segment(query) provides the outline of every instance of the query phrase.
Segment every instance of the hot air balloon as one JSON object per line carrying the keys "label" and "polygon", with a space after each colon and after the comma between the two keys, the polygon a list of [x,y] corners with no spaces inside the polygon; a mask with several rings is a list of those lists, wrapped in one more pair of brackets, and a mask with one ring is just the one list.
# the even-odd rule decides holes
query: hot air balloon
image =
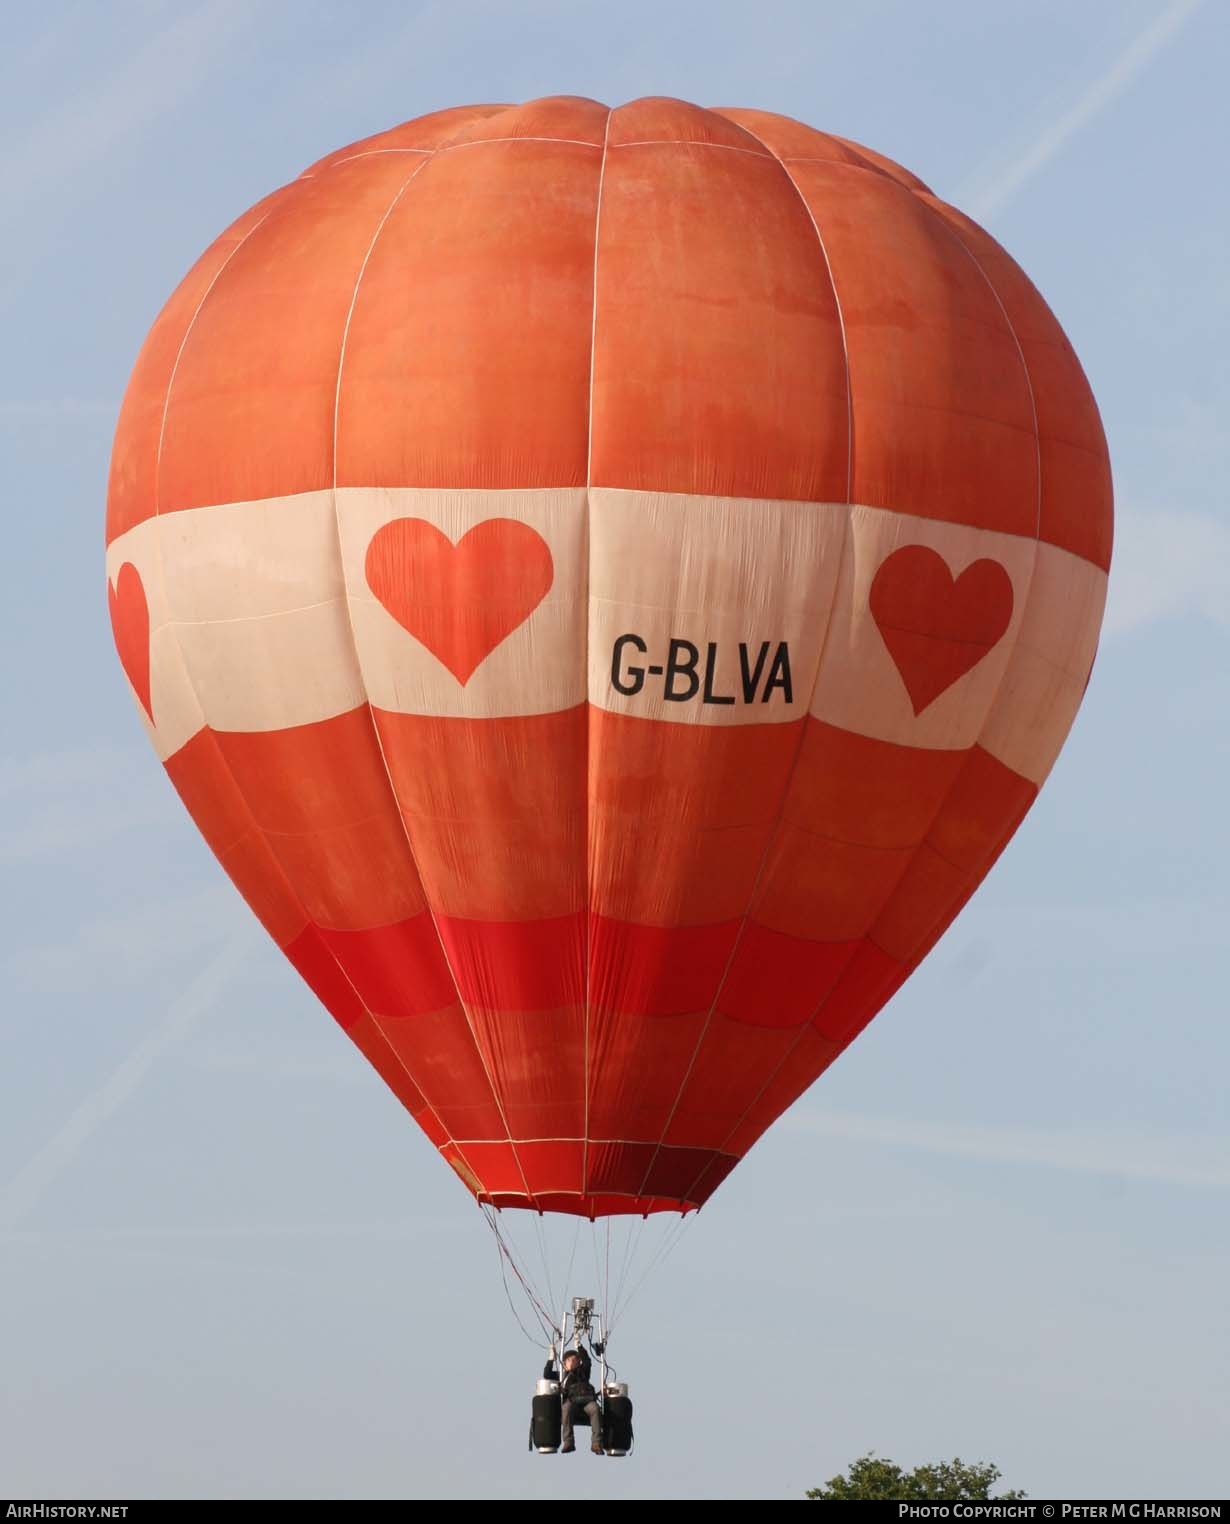
{"label": "hot air balloon", "polygon": [[883,155],[774,113],[645,98],[613,109],[582,98],[436,111],[328,155],[244,214],[204,253],[162,310],[139,356],[118,423],[109,490],[106,557],[114,637],[143,721],[175,788],[231,879],[294,966],[480,1203],[589,1217],[693,1211],[883,1007],[966,903],[1030,808],[1074,720],[1094,658],[1111,552],[1111,484],[1099,414],[1075,354],[1040,294],[988,234]]}

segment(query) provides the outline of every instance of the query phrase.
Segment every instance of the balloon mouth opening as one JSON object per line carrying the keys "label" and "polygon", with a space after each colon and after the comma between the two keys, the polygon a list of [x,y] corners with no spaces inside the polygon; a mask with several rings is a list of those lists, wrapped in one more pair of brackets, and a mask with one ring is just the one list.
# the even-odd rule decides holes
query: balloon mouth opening
{"label": "balloon mouth opening", "polygon": [[[609,1161],[590,1158],[587,1167],[583,1150],[578,1144],[574,1158],[567,1155],[546,1164],[531,1153],[532,1145],[517,1146],[509,1143],[494,1145],[445,1145],[442,1155],[481,1207],[586,1218],[642,1217],[670,1214],[686,1217],[702,1207],[738,1162],[733,1156],[711,1151],[679,1151],[680,1158],[671,1158],[672,1149],[658,1150],[653,1144],[635,1145],[636,1153]],[[491,1147],[491,1155],[475,1154],[475,1147]]]}
{"label": "balloon mouth opening", "polygon": [[596,1193],[585,1195],[561,1192],[544,1192],[532,1196],[522,1193],[476,1191],[475,1198],[481,1205],[490,1206],[500,1211],[511,1209],[546,1214],[569,1215],[592,1220],[620,1216],[646,1217],[657,1214],[675,1213],[682,1217],[699,1210],[700,1202],[657,1197],[631,1197]]}

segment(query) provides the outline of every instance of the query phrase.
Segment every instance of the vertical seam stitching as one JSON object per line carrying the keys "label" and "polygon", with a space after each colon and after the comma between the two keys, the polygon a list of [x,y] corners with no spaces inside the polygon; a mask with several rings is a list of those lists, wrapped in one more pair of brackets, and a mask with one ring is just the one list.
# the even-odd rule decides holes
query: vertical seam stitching
{"label": "vertical seam stitching", "polygon": [[581,1197],[588,1195],[591,1038],[592,928],[593,921],[590,854],[589,748],[590,734],[588,693],[589,675],[590,602],[592,542],[591,534],[594,394],[595,388],[599,244],[601,225],[602,198],[609,145],[609,134],[614,107],[608,110],[604,131],[596,203],[594,242],[590,369],[587,420],[587,446],[585,512],[586,576],[586,636],[584,657],[586,680],[586,737],[584,782],[586,802],[586,884],[584,929],[585,945],[585,962],[583,1083],[584,1101]]}
{"label": "vertical seam stitching", "polygon": [[[642,1182],[642,1192],[646,1189],[648,1181],[674,1119],[712,1023],[722,991],[731,968],[778,833],[803,750],[807,723],[818,686],[837,605],[837,584],[817,653],[816,664],[806,706],[802,713],[798,743],[789,773],[784,781],[778,810],[768,837],[748,900],[704,1023]],[[847,429],[846,501],[838,569],[839,578],[850,532],[854,441],[853,399],[850,378],[849,350],[843,310],[827,249],[814,214],[786,165],[769,148],[769,156],[778,166],[791,190],[802,205],[815,235],[828,277],[840,328],[846,377]],[[682,1195],[685,1201],[711,1166],[712,1159]],[[768,147],[757,135],[744,128],[757,141]]]}
{"label": "vertical seam stitching", "polygon": [[[171,394],[190,335],[211,293],[240,250],[279,207],[272,205],[235,246],[217,271],[202,294],[180,341],[165,392],[155,459],[154,505],[156,521],[167,516],[161,512],[159,503],[161,463]],[[304,916],[305,929],[313,928],[314,924],[301,897],[270,845],[221,747],[213,740],[216,754],[235,788],[251,824],[254,835],[261,842],[290,897]],[[414,1088],[446,1134],[448,1130],[393,1046],[328,944],[319,939],[341,976],[372,1023],[374,1029],[387,1046]],[[176,622],[168,616],[168,622],[185,679],[200,712],[204,729],[212,730],[205,717],[204,709],[183,653]],[[156,562],[164,600],[170,615],[162,540],[161,524],[157,524],[154,535]],[[286,951],[271,937],[284,955]]]}
{"label": "vertical seam stitching", "polygon": [[[332,447],[332,493],[335,540],[342,579],[345,588],[345,567],[338,502],[337,462],[341,388],[349,332],[363,278],[380,236],[397,206],[418,176],[436,157],[443,143],[420,161],[399,188],[377,225],[359,268],[342,332],[335,388]],[[423,899],[446,967],[473,1043],[489,1085],[528,1198],[533,1200],[512,1136],[505,1111],[467,1005],[463,998],[438,926],[437,918],[424,888]],[[405,818],[391,774],[368,692],[366,679],[349,615],[351,596],[347,586],[346,597],[348,615],[346,624],[375,742],[389,792],[402,828],[410,863],[422,889],[422,879]],[[463,1155],[446,1127],[450,1146],[454,1147],[476,1180],[483,1184],[481,1177]]]}
{"label": "vertical seam stitching", "polygon": [[[1037,563],[1042,494],[1042,475],[1040,445],[1036,400],[1032,381],[1021,343],[1001,298],[990,277],[956,230],[947,221],[925,198],[930,192],[924,194],[907,186],[921,206],[925,207],[932,221],[956,242],[986,284],[998,306],[1018,354],[1029,397],[1034,426],[1036,471],[1036,494],[1034,546],[1024,600],[1027,608],[1033,584],[1033,578]],[[735,1125],[726,1136],[719,1151],[726,1148],[736,1134],[743,1126],[754,1107],[781,1072],[808,1032],[815,1029],[815,1023],[827,1003],[840,986],[848,968],[847,964],[829,990],[822,996],[815,1009],[801,1026],[795,1040],[782,1056],[744,1111]],[[982,727],[978,735],[965,750],[965,759],[957,771],[949,788],[937,806],[925,833],[911,855],[911,863],[915,852],[928,843],[930,833],[939,817],[950,800],[959,780],[964,772],[973,749],[979,745],[1005,686],[1012,663],[1012,655],[1005,664],[999,685],[988,703]],[[905,875],[909,870],[909,863],[888,893],[876,912],[876,922],[883,915],[896,894]],[[882,952],[886,951],[874,941],[872,935],[875,925],[874,921],[862,940],[866,940]],[[906,964],[906,978],[921,960],[916,958]],[[954,914],[931,944],[932,948],[954,919]],[[1023,613],[1013,654],[1020,644],[1020,630],[1025,622]],[[885,1007],[887,999],[872,1014],[865,1026]],[[712,1164],[706,1166],[701,1176],[691,1187],[695,1189]],[[968,896],[957,909],[957,915],[968,901]],[[1035,785],[1035,801],[1041,785]],[[899,982],[893,994],[902,987]],[[838,1051],[844,1051],[845,1043]],[[999,849],[1001,853],[1006,842]]]}

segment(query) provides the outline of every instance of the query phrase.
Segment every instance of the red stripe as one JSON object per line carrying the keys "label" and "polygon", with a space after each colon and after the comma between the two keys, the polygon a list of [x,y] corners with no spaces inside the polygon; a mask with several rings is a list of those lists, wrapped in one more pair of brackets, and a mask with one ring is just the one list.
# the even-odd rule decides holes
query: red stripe
{"label": "red stripe", "polygon": [[540,921],[487,923],[443,916],[437,918],[439,933],[462,999],[469,1004],[495,1010],[532,1011],[571,1006],[584,999],[585,981],[584,966],[585,946],[584,917],[579,914]]}
{"label": "red stripe", "polygon": [[368,1010],[380,1018],[402,1018],[416,1016],[440,1009],[455,1002],[456,990],[430,913],[425,911],[407,920],[390,926],[358,931],[319,929],[319,936],[361,995]]}
{"label": "red stripe", "polygon": [[596,914],[590,918],[590,1006],[595,1011],[661,1016],[684,1013],[707,1007],[715,997],[738,930],[738,921],[695,927],[658,927],[619,922]]}

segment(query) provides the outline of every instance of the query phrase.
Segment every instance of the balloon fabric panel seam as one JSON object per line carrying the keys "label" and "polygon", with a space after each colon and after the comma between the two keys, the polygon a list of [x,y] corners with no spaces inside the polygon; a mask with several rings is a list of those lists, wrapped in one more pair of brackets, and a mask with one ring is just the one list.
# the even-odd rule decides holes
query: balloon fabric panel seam
{"label": "balloon fabric panel seam", "polygon": [[[926,210],[929,221],[943,231],[961,250],[976,270],[995,300],[1011,337],[1019,359],[1029,396],[1035,445],[1036,478],[1035,485],[1035,523],[1033,539],[1036,545],[1040,535],[1042,519],[1042,468],[1041,445],[1036,396],[1027,360],[1018,334],[996,286],[973,252],[955,229],[921,196],[915,196],[915,201]],[[1025,598],[1028,603],[1029,591],[1027,587]]]}
{"label": "balloon fabric panel seam", "polygon": [[[159,495],[161,458],[172,393],[182,357],[199,315],[239,251],[278,208],[272,208],[248,230],[215,273],[199,300],[181,339],[166,385],[155,458],[154,485],[154,519],[162,517]],[[221,748],[217,753],[221,765],[233,784],[251,823],[254,839],[261,842],[277,877],[291,902],[297,906],[308,928],[312,924],[301,898],[265,841],[265,834],[256,819]],[[167,593],[163,536],[155,533],[155,564],[166,603]],[[169,620],[187,685],[203,718],[204,711],[174,630],[176,621]],[[345,970],[337,964],[339,974],[352,991],[358,1004],[365,1010],[362,1000]],[[390,1044],[390,1051],[401,1062]]]}
{"label": "balloon fabric panel seam", "polygon": [[[333,499],[336,553],[343,577],[345,561],[337,501],[337,464],[341,392],[348,335],[363,279],[378,241],[393,212],[423,170],[432,163],[440,152],[439,147],[426,154],[403,183],[389,204],[376,227],[357,274],[340,341],[334,403],[332,451]],[[533,1196],[513,1140],[506,1113],[467,1005],[463,999],[434,913],[427,902],[426,908],[439,943],[441,955],[453,984],[457,1002],[465,1017],[467,1028],[489,1086],[528,1199],[533,1202]],[[401,825],[409,860],[421,888],[422,879],[410,835],[393,782],[382,740],[368,701],[367,709],[388,790]],[[347,620],[354,657],[365,695],[367,688],[352,626]],[[481,1182],[481,1178],[458,1148],[458,1155],[470,1175]],[[413,1084],[414,1079],[401,1056],[392,1050]],[[449,1130],[441,1123],[450,1147],[458,1147]]]}
{"label": "balloon fabric panel seam", "polygon": [[[592,577],[591,495],[593,470],[593,430],[598,308],[598,272],[603,190],[608,155],[611,123],[615,111],[612,107],[607,113],[604,129],[595,209],[589,390],[587,416],[586,498],[585,504],[586,582],[587,616],[586,620],[585,671],[589,670],[589,636]],[[583,1071],[585,1141],[582,1148],[582,1192],[587,1191],[589,1179],[589,1138],[591,1040],[592,916],[587,913],[585,920],[585,993]],[[587,724],[585,765],[587,779],[589,771],[589,728]],[[586,798],[587,829],[590,801]]]}
{"label": "balloon fabric panel seam", "polygon": [[[1024,599],[1022,617],[1018,627],[1018,639],[1005,665],[995,694],[988,705],[979,737],[980,741],[986,730],[1008,677],[1019,642],[1019,631],[1024,628],[1038,555],[1037,547],[1041,521],[1042,485],[1041,442],[1039,437],[1036,402],[1032,379],[1019,338],[999,294],[987,273],[961,238],[921,197],[915,194],[914,199],[921,205],[927,207],[929,218],[944,229],[963,251],[967,258],[974,266],[992,294],[1008,328],[1018,355],[1028,391],[1034,426],[1036,472],[1035,527],[1029,577]],[[749,1104],[739,1122],[723,1142],[724,1148],[745,1122],[752,1108],[781,1072],[792,1053],[796,1050],[806,1031],[811,1028],[826,1003],[840,984],[840,979],[826,994],[809,1022],[802,1027],[798,1038],[780,1061],[761,1089]],[[956,784],[955,780],[939,802],[923,840],[924,844],[953,793]],[[889,895],[880,911],[881,916],[896,893],[896,888]],[[703,1173],[688,1189],[694,1193],[703,1177]],[[851,424],[851,460],[853,455],[853,429]],[[876,945],[870,930],[866,939]],[[947,862],[938,851],[936,856]],[[783,164],[788,176],[790,170]],[[836,283],[834,279],[834,290],[836,294]]]}
{"label": "balloon fabric panel seam", "polygon": [[[795,753],[785,781],[775,821],[767,839],[744,912],[702,1029],[661,1132],[656,1149],[641,1185],[643,1193],[675,1117],[709,1031],[751,912],[751,908],[782,820],[789,791],[803,753],[803,735],[801,731]],[[840,294],[825,242],[812,210],[787,167],[761,140],[757,139],[779,166],[790,191],[802,205],[812,228],[829,281],[841,331],[846,384],[847,448],[846,494],[847,512],[843,521],[841,553],[843,560],[850,533],[851,515],[848,511],[852,493],[855,439],[848,341]],[[824,655],[832,630],[836,604],[835,598],[830,606],[823,635],[819,644],[811,688],[805,712],[811,712],[823,667]],[[710,1162],[681,1196],[682,1200],[690,1198],[711,1167]],[[733,1128],[726,1141],[735,1134]]]}

